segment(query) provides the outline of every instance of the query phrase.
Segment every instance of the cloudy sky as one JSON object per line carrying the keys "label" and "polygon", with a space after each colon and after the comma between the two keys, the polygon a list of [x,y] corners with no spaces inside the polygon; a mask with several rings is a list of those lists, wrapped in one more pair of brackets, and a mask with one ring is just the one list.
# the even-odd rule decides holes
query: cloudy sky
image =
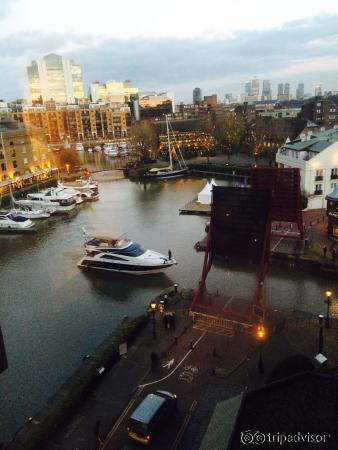
{"label": "cloudy sky", "polygon": [[216,93],[222,98],[226,92],[241,93],[244,89],[244,82],[255,75],[262,79],[271,79],[275,92],[277,82],[290,82],[293,92],[298,82],[305,82],[305,91],[312,93],[315,84],[323,83],[324,90],[338,90],[338,0],[256,0],[252,2],[245,0],[171,0],[167,2],[156,0],[128,0],[124,2],[112,0],[1,0],[0,29],[0,98],[9,100],[27,95],[26,67],[32,59],[39,58],[50,52],[56,52],[74,60],[82,66],[86,85],[95,80],[105,81],[111,79],[121,80],[130,79],[143,91],[154,90],[175,90],[177,100],[191,101],[192,89],[197,86],[201,87],[204,95]]}

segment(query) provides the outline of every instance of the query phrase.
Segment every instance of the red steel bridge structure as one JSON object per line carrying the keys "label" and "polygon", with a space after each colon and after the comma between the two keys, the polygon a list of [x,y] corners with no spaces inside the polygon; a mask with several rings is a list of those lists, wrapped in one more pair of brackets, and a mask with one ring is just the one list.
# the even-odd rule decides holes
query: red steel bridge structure
{"label": "red steel bridge structure", "polygon": [[[211,217],[202,272],[190,309],[193,319],[194,327],[221,334],[233,334],[234,326],[249,329],[263,322],[266,310],[264,294],[264,282],[268,270],[270,250],[271,227],[272,221],[296,223],[298,228],[297,238],[304,239],[304,229],[301,208],[300,177],[298,169],[256,168],[251,171],[252,179],[251,188],[243,188],[215,186],[213,189]],[[251,263],[257,268],[256,286],[251,301],[245,303],[245,308],[238,307],[236,303],[228,307],[222,307],[214,302],[205,301],[207,276],[212,266],[214,257],[221,257],[230,262]]]}

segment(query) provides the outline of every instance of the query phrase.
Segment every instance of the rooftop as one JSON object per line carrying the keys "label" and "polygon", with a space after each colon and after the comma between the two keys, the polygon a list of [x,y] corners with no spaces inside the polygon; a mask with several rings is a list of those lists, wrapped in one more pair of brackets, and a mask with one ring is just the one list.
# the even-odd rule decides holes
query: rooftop
{"label": "rooftop", "polygon": [[316,153],[319,153],[324,150],[333,143],[338,141],[338,128],[332,128],[326,130],[306,135],[301,134],[297,139],[289,142],[285,143],[281,150],[292,150],[298,152],[304,151],[308,151]]}

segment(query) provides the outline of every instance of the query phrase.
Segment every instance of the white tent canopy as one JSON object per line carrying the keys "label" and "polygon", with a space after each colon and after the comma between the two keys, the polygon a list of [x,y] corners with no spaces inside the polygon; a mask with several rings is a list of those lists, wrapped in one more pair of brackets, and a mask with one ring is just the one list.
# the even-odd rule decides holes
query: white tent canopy
{"label": "white tent canopy", "polygon": [[217,185],[213,178],[210,183],[208,181],[206,185],[198,195],[198,203],[205,204],[211,204],[212,191],[213,187],[213,186],[217,186]]}

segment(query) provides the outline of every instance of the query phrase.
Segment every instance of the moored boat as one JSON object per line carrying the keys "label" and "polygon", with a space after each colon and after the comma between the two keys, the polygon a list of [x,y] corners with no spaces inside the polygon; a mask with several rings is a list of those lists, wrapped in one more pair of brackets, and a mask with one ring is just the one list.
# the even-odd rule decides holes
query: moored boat
{"label": "moored boat", "polygon": [[31,220],[11,211],[10,212],[6,211],[0,211],[0,233],[19,233],[30,232],[35,231],[35,225]]}
{"label": "moored boat", "polygon": [[115,237],[107,236],[100,236],[90,237],[87,234],[85,243],[86,255],[79,261],[78,265],[80,268],[101,270],[136,275],[142,275],[158,273],[162,272],[173,265],[177,264],[176,260],[154,251],[145,249],[139,244],[128,239],[125,239],[123,235],[116,235]]}

